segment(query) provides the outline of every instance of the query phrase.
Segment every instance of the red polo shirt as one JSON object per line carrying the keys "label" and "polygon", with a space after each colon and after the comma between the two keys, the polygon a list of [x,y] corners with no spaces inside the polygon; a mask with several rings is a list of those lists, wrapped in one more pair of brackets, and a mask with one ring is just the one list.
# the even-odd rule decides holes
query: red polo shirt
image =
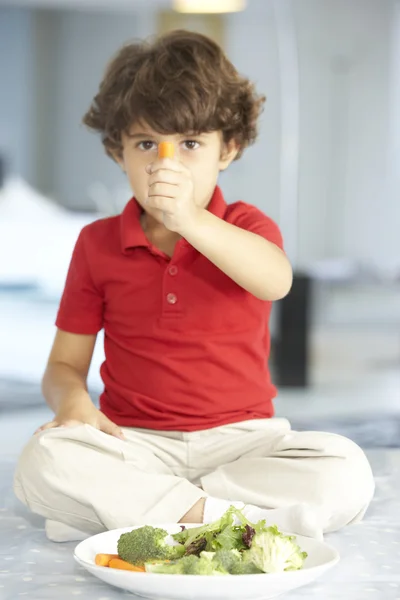
{"label": "red polo shirt", "polygon": [[[121,215],[96,221],[83,229],[75,246],[56,322],[58,329],[77,334],[97,334],[103,327],[105,332],[105,361],[100,369],[105,388],[100,399],[101,411],[118,425],[163,430],[195,431],[250,419],[267,418],[273,415],[272,399],[277,392],[270,379],[268,364],[270,345],[269,320],[271,303],[260,300],[239,286],[184,240],[179,241],[171,259],[149,243],[140,225],[141,208],[133,198]],[[277,225],[254,206],[240,202],[228,206],[217,186],[208,210],[225,221],[262,236],[282,248],[282,238]]]}

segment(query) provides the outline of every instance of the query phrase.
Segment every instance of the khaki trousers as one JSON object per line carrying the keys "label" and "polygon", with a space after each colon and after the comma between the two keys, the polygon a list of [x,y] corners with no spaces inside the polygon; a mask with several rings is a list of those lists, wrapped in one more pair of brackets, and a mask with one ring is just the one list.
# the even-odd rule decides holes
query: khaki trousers
{"label": "khaki trousers", "polygon": [[91,534],[106,530],[134,525],[176,522],[202,497],[211,496],[233,501],[237,500],[267,508],[277,508],[302,502],[324,507],[328,516],[323,531],[333,531],[362,519],[374,493],[374,480],[368,460],[362,450],[349,439],[330,433],[292,431],[286,419],[274,418],[247,421],[196,432],[170,432],[131,428],[123,428],[127,441],[122,441],[99,431],[88,425],[47,430],[33,437],[23,451],[16,470],[14,488],[16,496],[34,512]]}

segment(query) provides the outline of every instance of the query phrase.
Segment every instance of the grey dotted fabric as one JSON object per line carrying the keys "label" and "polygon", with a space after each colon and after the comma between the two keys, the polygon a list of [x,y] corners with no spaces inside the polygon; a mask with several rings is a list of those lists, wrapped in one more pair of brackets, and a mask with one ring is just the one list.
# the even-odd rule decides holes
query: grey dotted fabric
{"label": "grey dotted fabric", "polygon": [[392,414],[378,415],[373,417],[366,415],[365,416],[336,418],[302,419],[303,420],[290,419],[292,430],[307,431],[313,430],[330,432],[342,435],[352,440],[364,449],[367,448],[400,448],[400,414]]}
{"label": "grey dotted fabric", "polygon": [[[369,450],[368,455],[376,477],[377,491],[364,523],[327,536],[326,540],[338,549],[342,558],[341,562],[316,583],[286,594],[287,600],[313,599],[368,600],[400,600],[400,450]],[[0,464],[0,600],[17,600],[25,596],[31,600],[70,600],[76,597],[88,600],[119,600],[136,596],[112,588],[93,577],[76,564],[72,557],[75,543],[55,544],[46,541],[42,518],[30,514],[13,498],[11,487],[14,460],[3,460]]]}

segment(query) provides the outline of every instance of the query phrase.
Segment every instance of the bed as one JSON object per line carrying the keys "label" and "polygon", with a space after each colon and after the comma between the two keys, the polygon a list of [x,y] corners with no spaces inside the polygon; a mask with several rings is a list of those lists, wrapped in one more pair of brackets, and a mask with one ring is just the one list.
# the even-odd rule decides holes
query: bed
{"label": "bed", "polygon": [[[317,583],[286,595],[287,600],[313,599],[378,600],[400,600],[400,448],[375,448],[367,451],[376,477],[377,491],[365,521],[361,524],[327,536],[327,540],[338,549],[342,556],[342,562]],[[24,507],[15,500],[11,491],[12,476],[15,460],[10,457],[0,460],[0,600],[15,600],[25,596],[31,600],[44,600],[56,598],[62,600],[81,597],[87,600],[119,600],[130,595],[107,586],[89,575],[75,564],[72,556],[75,543],[55,544],[48,542],[44,534],[43,519],[28,513]]]}

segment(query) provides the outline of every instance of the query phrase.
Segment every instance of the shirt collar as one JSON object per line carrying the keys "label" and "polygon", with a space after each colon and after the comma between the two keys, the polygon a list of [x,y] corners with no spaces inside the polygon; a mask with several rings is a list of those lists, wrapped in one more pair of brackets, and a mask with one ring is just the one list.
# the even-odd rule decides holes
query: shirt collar
{"label": "shirt collar", "polygon": [[212,197],[208,207],[208,211],[218,217],[224,219],[226,214],[227,204],[225,200],[222,192],[218,185],[216,186]]}
{"label": "shirt collar", "polygon": [[[120,217],[121,233],[121,244],[123,252],[136,247],[149,247],[150,243],[143,230],[141,224],[140,219],[143,209],[134,197],[126,205]],[[218,185],[216,187],[207,210],[219,218],[224,219],[227,206],[221,190]]]}
{"label": "shirt collar", "polygon": [[122,251],[125,252],[131,248],[140,247],[149,247],[150,243],[145,235],[141,225],[141,216],[143,209],[134,196],[126,205],[120,217],[121,237],[121,241]]}

